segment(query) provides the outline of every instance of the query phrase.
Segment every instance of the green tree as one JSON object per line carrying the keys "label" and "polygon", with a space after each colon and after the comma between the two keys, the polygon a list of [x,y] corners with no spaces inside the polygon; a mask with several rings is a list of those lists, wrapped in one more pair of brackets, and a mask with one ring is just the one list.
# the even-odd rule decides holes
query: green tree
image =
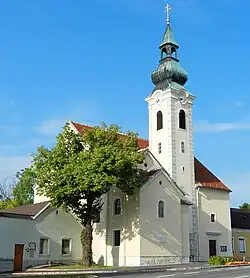
{"label": "green tree", "polygon": [[11,208],[33,203],[33,188],[35,179],[34,170],[33,172],[31,168],[26,168],[21,170],[21,171],[16,173],[15,178],[12,182],[7,183],[6,179],[2,185],[0,185],[0,208],[1,210],[9,208]]}
{"label": "green tree", "polygon": [[35,180],[35,174],[31,167],[30,168],[26,168],[21,170],[21,171],[16,173],[16,177],[13,188],[12,192],[12,196],[15,201],[16,205],[19,206],[33,203],[34,195],[33,186],[34,188]]}
{"label": "green tree", "polygon": [[33,155],[33,166],[36,176],[36,183],[38,187],[38,192],[45,195],[50,198],[53,206],[59,207],[61,206],[72,211],[78,218],[83,226],[81,235],[82,251],[82,263],[86,266],[92,265],[92,244],[93,222],[102,208],[101,196],[109,191],[112,186],[119,188],[126,194],[131,195],[141,185],[145,175],[143,171],[138,169],[137,165],[143,161],[143,154],[138,151],[137,139],[137,135],[130,132],[123,136],[119,134],[121,131],[115,124],[108,127],[104,124],[93,128],[84,130],[84,136],[77,134],[71,130],[67,124],[64,128],[63,132],[58,135],[56,145],[50,150],[42,146],[37,149],[37,153]]}
{"label": "green tree", "polygon": [[244,203],[238,208],[242,209],[246,209],[250,210],[250,204],[245,202],[246,203]]}
{"label": "green tree", "polygon": [[5,179],[3,183],[3,184],[0,185],[0,208],[1,210],[14,207],[15,205],[12,198],[11,197],[12,185],[13,187],[12,183],[8,183],[7,185],[7,179]]}

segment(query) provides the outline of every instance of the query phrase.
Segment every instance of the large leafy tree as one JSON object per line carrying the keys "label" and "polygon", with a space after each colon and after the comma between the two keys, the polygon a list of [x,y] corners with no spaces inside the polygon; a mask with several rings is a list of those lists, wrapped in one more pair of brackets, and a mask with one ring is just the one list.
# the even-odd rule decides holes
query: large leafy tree
{"label": "large leafy tree", "polygon": [[84,136],[77,134],[71,130],[68,124],[64,127],[63,132],[58,135],[56,145],[50,150],[44,147],[39,147],[33,157],[33,170],[35,171],[37,188],[40,194],[44,194],[51,199],[52,205],[57,207],[61,206],[73,212],[78,218],[83,226],[81,237],[82,248],[83,252],[82,261],[85,266],[90,266],[92,263],[92,243],[93,223],[97,214],[102,208],[101,196],[109,191],[112,186],[118,187],[126,194],[132,194],[141,185],[144,178],[144,172],[138,169],[137,165],[143,161],[143,154],[138,151],[137,139],[137,135],[130,132],[124,136],[120,134],[120,128],[114,125],[108,127],[104,123],[99,126],[84,130]]}

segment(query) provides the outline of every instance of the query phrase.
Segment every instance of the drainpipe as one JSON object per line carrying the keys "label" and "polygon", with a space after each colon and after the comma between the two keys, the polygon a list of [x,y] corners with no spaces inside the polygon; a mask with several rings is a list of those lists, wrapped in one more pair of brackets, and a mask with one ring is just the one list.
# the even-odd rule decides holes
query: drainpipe
{"label": "drainpipe", "polygon": [[107,193],[106,204],[106,220],[105,218],[106,224],[106,228],[105,243],[106,247],[105,245],[106,255],[105,253],[106,261],[106,266],[108,266],[108,253],[107,255],[108,251],[108,237],[109,229],[108,231],[109,223],[109,211],[110,205],[109,207],[110,195],[110,189]]}
{"label": "drainpipe", "polygon": [[200,208],[199,203],[199,195],[200,189],[197,185],[197,197],[196,195],[197,201],[197,237],[198,243],[197,248],[198,256],[198,260],[199,262],[200,254],[200,240],[199,236],[200,226],[199,208]]}
{"label": "drainpipe", "polygon": [[124,194],[124,203],[123,208],[124,212],[123,210],[124,216],[124,228],[123,226],[124,232],[124,266],[126,266],[126,233],[125,235],[126,231],[126,194]]}

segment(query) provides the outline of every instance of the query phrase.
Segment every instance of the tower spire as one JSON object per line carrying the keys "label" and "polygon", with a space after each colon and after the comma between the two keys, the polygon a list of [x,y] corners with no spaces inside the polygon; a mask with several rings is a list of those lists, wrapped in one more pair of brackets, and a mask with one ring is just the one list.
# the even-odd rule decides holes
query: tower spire
{"label": "tower spire", "polygon": [[155,84],[158,89],[159,85],[161,87],[169,86],[171,84],[176,87],[180,88],[180,87],[184,86],[188,79],[188,75],[186,71],[182,68],[179,62],[178,56],[177,54],[179,47],[178,43],[175,41],[172,30],[170,26],[170,10],[172,9],[171,5],[167,2],[165,9],[166,16],[166,20],[167,24],[163,39],[159,47],[161,52],[161,56],[160,63],[157,69],[151,75],[153,83]]}

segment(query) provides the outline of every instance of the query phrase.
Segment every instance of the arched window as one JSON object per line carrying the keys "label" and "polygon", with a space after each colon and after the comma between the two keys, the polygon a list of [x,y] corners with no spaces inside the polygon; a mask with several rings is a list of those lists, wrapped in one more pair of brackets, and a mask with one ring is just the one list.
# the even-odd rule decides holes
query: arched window
{"label": "arched window", "polygon": [[158,111],[157,114],[157,130],[159,130],[163,128],[163,115],[161,111]]}
{"label": "arched window", "polygon": [[159,201],[158,204],[158,218],[164,218],[164,202],[163,201]]}
{"label": "arched window", "polygon": [[182,129],[186,129],[186,117],[185,112],[184,110],[180,110],[179,115],[179,128]]}
{"label": "arched window", "polygon": [[181,153],[185,153],[185,144],[183,140],[181,143]]}
{"label": "arched window", "polygon": [[114,202],[114,215],[120,215],[121,213],[121,201],[118,197]]}

